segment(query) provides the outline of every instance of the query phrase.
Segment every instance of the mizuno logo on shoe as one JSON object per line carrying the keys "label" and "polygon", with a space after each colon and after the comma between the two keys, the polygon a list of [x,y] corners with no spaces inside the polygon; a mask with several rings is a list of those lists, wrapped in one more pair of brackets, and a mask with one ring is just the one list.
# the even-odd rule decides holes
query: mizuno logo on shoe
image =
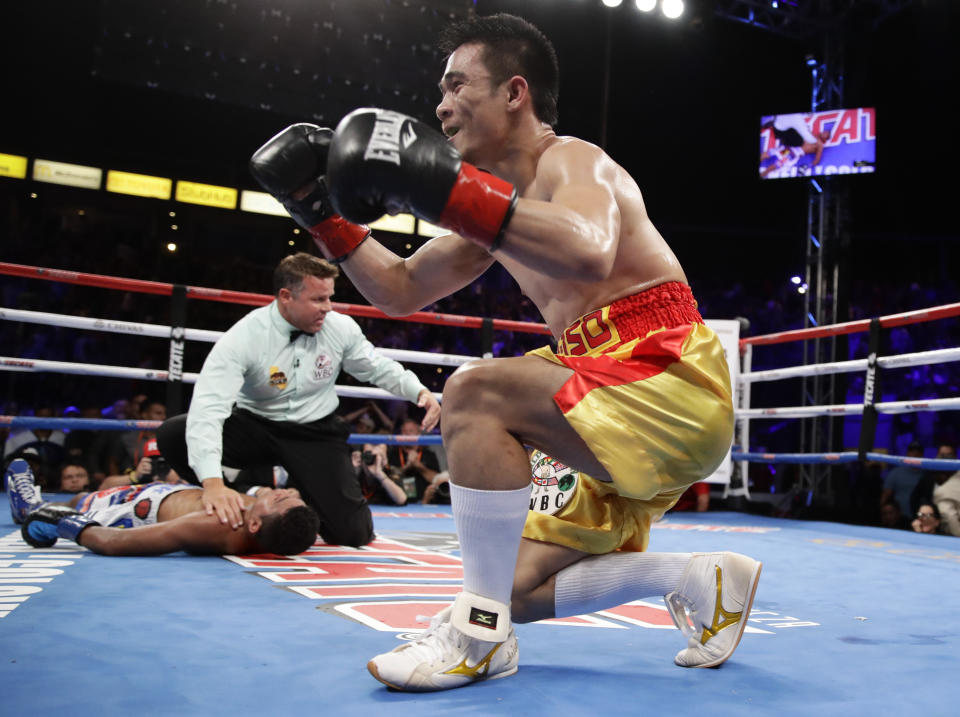
{"label": "mizuno logo on shoe", "polygon": [[472,667],[467,666],[467,657],[456,666],[444,672],[444,674],[457,675],[462,675],[474,679],[480,679],[485,677],[489,671],[490,662],[497,651],[503,643],[498,643],[488,652],[486,656],[479,661]]}
{"label": "mizuno logo on shoe", "polygon": [[721,630],[739,622],[743,614],[743,610],[736,612],[731,612],[724,609],[722,605],[722,571],[718,564],[716,567],[716,603],[713,618],[710,627],[704,626],[701,638],[700,643],[705,645],[709,639],[716,635]]}
{"label": "mizuno logo on shoe", "polygon": [[497,626],[498,614],[471,607],[468,620],[471,624],[492,629],[496,629]]}

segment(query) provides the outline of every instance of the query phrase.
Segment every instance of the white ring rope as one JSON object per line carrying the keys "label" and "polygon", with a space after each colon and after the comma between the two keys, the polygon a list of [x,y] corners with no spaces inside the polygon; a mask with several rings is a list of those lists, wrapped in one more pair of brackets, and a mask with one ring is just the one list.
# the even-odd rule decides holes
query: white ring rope
{"label": "white ring rope", "polygon": [[[170,339],[171,326],[99,319],[14,309],[0,308],[0,319],[30,323]],[[34,372],[46,372],[166,381],[168,377],[168,371],[32,359],[0,357],[0,370]],[[855,360],[740,373],[737,378],[740,385],[799,377],[861,371],[868,368],[868,359]],[[767,408],[757,409],[741,408],[735,411],[736,419],[791,418],[863,414],[863,404]],[[879,368],[895,368],[960,361],[960,348],[949,348],[877,358]],[[459,366],[476,357],[396,349],[377,348],[380,353],[397,361],[436,365]],[[876,402],[875,407],[879,413],[952,410],[960,408],[960,397],[916,401]],[[378,388],[336,385],[337,395],[346,397],[395,400],[400,398]],[[184,339],[212,343],[222,336],[224,332],[186,328],[184,332]],[[195,383],[199,374],[184,372],[182,379],[184,383]],[[443,394],[434,393],[439,401]]]}
{"label": "white ring rope", "polygon": [[[869,359],[856,360],[801,366],[744,373],[739,375],[738,381],[742,383],[778,380],[797,377],[861,371],[866,371]],[[894,368],[960,361],[960,348],[949,348],[892,356],[877,357],[877,365],[881,368]]]}
{"label": "white ring rope", "polygon": [[[23,359],[0,356],[0,370],[30,372],[51,372],[68,374],[164,381],[168,379],[168,372],[148,369],[32,359]],[[336,385],[335,389],[338,396],[360,398],[396,400],[408,400],[378,388]],[[182,376],[183,383],[195,383],[198,377],[196,373],[184,372]],[[432,394],[440,401],[443,393]]]}
{"label": "white ring rope", "polygon": [[[162,325],[139,323],[116,320],[108,320],[5,308],[0,308],[0,319],[68,328],[74,328],[169,339],[171,334],[171,327]],[[457,366],[464,364],[477,357],[397,349],[378,348],[379,352],[386,357],[403,362],[434,365]],[[225,332],[186,328],[184,332],[184,339],[212,343],[216,342]]]}
{"label": "white ring rope", "polygon": [[[773,408],[740,409],[735,412],[737,419],[758,419],[780,417],[791,417],[795,418],[834,415],[855,415],[863,413],[865,407],[861,404],[847,404],[845,405],[831,405]],[[924,411],[936,411],[960,409],[960,397],[951,398],[875,403],[874,407],[878,413],[886,413],[891,414]]]}

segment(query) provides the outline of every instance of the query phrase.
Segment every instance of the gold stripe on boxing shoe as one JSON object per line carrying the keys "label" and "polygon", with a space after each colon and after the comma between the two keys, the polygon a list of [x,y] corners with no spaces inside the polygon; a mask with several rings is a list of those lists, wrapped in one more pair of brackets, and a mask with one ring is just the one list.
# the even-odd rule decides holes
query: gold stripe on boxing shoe
{"label": "gold stripe on boxing shoe", "polygon": [[[709,627],[704,627],[700,642],[703,646],[721,630],[737,623],[743,615],[743,611],[733,612],[725,610],[722,605],[722,571],[718,564],[715,568],[717,585],[716,592],[716,604],[711,626]],[[724,619],[720,621],[721,614]]]}
{"label": "gold stripe on boxing shoe", "polygon": [[462,675],[474,679],[480,679],[486,676],[489,671],[489,666],[492,659],[495,654],[504,643],[497,643],[487,654],[484,658],[479,661],[472,667],[468,666],[466,657],[456,666],[445,671],[443,674],[456,675]]}

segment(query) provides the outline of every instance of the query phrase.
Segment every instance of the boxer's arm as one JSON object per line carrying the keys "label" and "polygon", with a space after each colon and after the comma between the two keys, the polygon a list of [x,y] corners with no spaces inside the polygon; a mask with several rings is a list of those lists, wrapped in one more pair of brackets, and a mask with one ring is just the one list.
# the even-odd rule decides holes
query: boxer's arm
{"label": "boxer's arm", "polygon": [[428,240],[409,258],[401,258],[375,240],[369,239],[356,249],[340,267],[365,298],[373,305],[391,316],[405,316],[455,292],[471,283],[492,265],[495,259],[489,252],[454,234],[447,234]]}
{"label": "boxer's arm", "polygon": [[79,536],[79,544],[98,554],[113,556],[152,556],[181,551],[199,554],[224,554],[226,550],[226,536],[231,532],[230,528],[221,524],[216,518],[197,511],[172,520],[145,526],[124,529],[92,526],[86,528]]}
{"label": "boxer's arm", "polygon": [[[594,281],[605,279],[612,269],[619,242],[620,216],[615,185],[630,182],[626,190],[640,194],[634,182],[597,147],[581,141],[560,141],[541,155],[528,190],[536,198],[518,199],[516,188],[509,182],[465,163],[446,138],[413,118],[386,110],[360,109],[347,116],[339,124],[330,145],[326,178],[333,207],[352,221],[366,221],[385,212],[410,211],[417,216],[454,231],[485,250],[500,256],[500,252],[541,273],[563,279]],[[373,265],[377,256],[368,251],[355,251],[351,259]],[[423,261],[423,265],[446,273],[448,268]],[[386,141],[393,132],[410,141]],[[390,298],[383,294],[370,301],[386,304]],[[433,259],[434,243],[427,246]]]}
{"label": "boxer's arm", "polygon": [[[535,181],[540,199],[520,198],[508,225],[498,253],[511,258],[539,272],[556,278],[588,281],[605,279],[612,269],[619,245],[620,231],[620,212],[615,193],[617,182],[631,181],[598,147],[578,141],[555,145],[541,156]],[[629,190],[640,193],[634,184]]]}

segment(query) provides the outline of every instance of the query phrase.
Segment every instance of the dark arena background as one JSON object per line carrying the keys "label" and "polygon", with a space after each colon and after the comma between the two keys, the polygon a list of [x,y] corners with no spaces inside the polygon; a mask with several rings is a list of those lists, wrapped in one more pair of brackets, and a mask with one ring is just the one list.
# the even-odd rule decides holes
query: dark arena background
{"label": "dark arena background", "polygon": [[[950,614],[960,592],[960,545],[951,536],[913,533],[914,504],[892,519],[883,510],[888,472],[912,467],[919,482],[941,483],[960,468],[960,348],[955,111],[960,9],[954,0],[684,0],[680,18],[664,18],[660,0],[646,13],[632,0],[35,0],[6,4],[0,73],[0,434],[6,463],[16,455],[16,434],[42,425],[70,432],[72,419],[137,420],[134,396],[159,398],[172,413],[189,405],[191,384],[169,379],[199,371],[210,345],[191,341],[173,366],[170,335],[144,336],[143,325],[223,332],[272,290],[272,269],[289,252],[316,252],[308,234],[258,201],[247,160],[264,141],[295,121],[333,126],[354,107],[373,106],[403,111],[435,126],[444,59],[434,40],[448,20],[505,11],[537,24],[557,47],[561,71],[559,131],[600,145],[638,181],[651,218],[682,262],[704,318],[739,325],[740,373],[738,426],[729,477],[711,485],[707,512],[670,512],[652,530],[652,551],[737,550],[766,564],[747,634],[733,659],[720,670],[678,670],[670,660],[683,643],[659,600],[631,603],[611,612],[522,626],[519,676],[463,690],[417,696],[386,691],[363,668],[368,658],[418,628],[459,590],[462,571],[449,505],[373,506],[377,541],[361,551],[318,544],[302,556],[107,558],[63,540],[48,551],[27,549],[5,508],[0,508],[0,662],[5,710],[103,714],[441,714],[663,714],[687,709],[722,714],[955,714],[957,625]],[[516,356],[550,340],[529,327],[543,318],[497,264],[472,285],[424,309],[421,321],[390,321],[359,310],[356,318],[374,345],[390,350],[473,356]],[[871,107],[876,163],[767,181],[761,177],[761,117]],[[376,233],[396,253],[408,256],[431,237],[431,226],[403,217]],[[232,291],[246,301],[175,301],[169,285]],[[416,362],[408,365],[438,394],[457,365]],[[362,413],[368,403],[360,383],[344,374],[340,414]],[[38,466],[45,492],[59,493],[59,454],[52,450]],[[339,278],[335,302],[367,304],[346,277]],[[393,422],[403,417],[404,403],[377,398],[377,407]],[[857,367],[818,374],[811,366],[857,361]],[[761,372],[804,366],[781,377]],[[429,321],[430,314],[477,319]]]}

